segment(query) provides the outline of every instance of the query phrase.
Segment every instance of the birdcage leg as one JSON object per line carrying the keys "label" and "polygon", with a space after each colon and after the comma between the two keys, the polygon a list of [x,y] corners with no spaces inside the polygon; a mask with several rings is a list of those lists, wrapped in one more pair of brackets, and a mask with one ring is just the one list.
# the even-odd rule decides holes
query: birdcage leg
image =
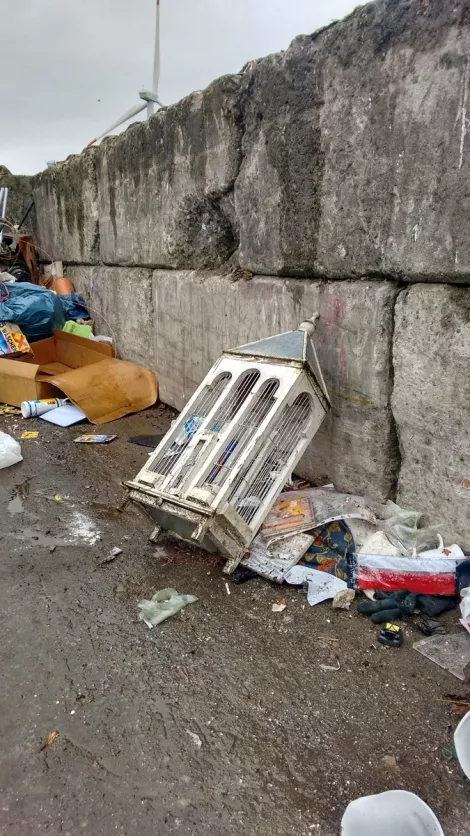
{"label": "birdcage leg", "polygon": [[150,542],[155,543],[157,543],[159,537],[162,531],[162,530],[161,526],[156,526],[153,530],[149,538]]}

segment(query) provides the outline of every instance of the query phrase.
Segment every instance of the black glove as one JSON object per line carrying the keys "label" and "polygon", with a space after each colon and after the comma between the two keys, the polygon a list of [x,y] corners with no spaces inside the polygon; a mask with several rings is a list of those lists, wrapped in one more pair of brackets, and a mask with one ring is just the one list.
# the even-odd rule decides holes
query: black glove
{"label": "black glove", "polygon": [[384,595],[380,600],[373,601],[369,601],[358,604],[357,609],[359,613],[367,615],[371,617],[371,621],[376,624],[403,618],[404,616],[411,615],[416,607],[417,595],[406,591],[400,591]]}

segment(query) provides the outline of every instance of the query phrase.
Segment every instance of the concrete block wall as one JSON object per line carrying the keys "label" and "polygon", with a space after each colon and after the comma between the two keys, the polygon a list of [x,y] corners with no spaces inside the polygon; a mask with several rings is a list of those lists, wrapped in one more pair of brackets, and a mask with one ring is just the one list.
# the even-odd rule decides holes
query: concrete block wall
{"label": "concrete block wall", "polygon": [[470,472],[467,421],[468,386],[470,247],[467,232],[470,220],[468,98],[470,83],[470,15],[466,0],[378,0],[320,32],[297,38],[286,52],[249,63],[239,75],[225,77],[92,150],[41,174],[35,181],[39,244],[68,265],[68,274],[85,295],[99,324],[116,338],[120,354],[156,369],[163,401],[181,409],[222,349],[292,328],[316,309],[321,313],[317,342],[333,404],[332,411],[301,464],[301,472],[316,481],[331,480],[342,490],[398,499],[403,505],[423,510],[450,537],[470,549]]}

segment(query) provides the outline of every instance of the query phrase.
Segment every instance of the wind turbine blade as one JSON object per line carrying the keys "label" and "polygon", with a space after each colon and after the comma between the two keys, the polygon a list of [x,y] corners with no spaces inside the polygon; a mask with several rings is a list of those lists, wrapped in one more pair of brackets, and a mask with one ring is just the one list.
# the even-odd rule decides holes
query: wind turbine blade
{"label": "wind turbine blade", "polygon": [[158,94],[160,71],[160,0],[156,0],[156,24],[155,41],[154,62],[153,85],[153,93]]}
{"label": "wind turbine blade", "polygon": [[133,117],[137,115],[147,107],[147,103],[143,102],[135,106],[126,112],[127,113],[114,123],[105,131],[100,135],[94,139],[89,143],[87,147],[92,145],[123,124]]}

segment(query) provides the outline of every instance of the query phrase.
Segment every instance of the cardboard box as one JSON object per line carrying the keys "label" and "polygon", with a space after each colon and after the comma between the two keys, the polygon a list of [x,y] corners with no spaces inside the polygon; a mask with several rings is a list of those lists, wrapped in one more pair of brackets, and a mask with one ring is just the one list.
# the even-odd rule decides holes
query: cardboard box
{"label": "cardboard box", "polygon": [[61,331],[55,331],[52,338],[33,343],[34,358],[22,360],[0,359],[0,401],[17,406],[23,401],[62,396],[66,396],[77,406],[81,408],[91,422],[97,424],[105,423],[146,408],[154,404],[158,397],[158,385],[154,373],[136,364],[116,359],[114,347],[107,343],[101,343]]}
{"label": "cardboard box", "polygon": [[53,337],[32,343],[33,356],[23,359],[12,359],[5,357],[0,359],[0,402],[20,407],[22,401],[60,397],[57,387],[51,383],[52,377],[57,374],[84,367],[101,361],[107,357],[115,357],[115,350],[108,344],[102,344],[56,330]]}

